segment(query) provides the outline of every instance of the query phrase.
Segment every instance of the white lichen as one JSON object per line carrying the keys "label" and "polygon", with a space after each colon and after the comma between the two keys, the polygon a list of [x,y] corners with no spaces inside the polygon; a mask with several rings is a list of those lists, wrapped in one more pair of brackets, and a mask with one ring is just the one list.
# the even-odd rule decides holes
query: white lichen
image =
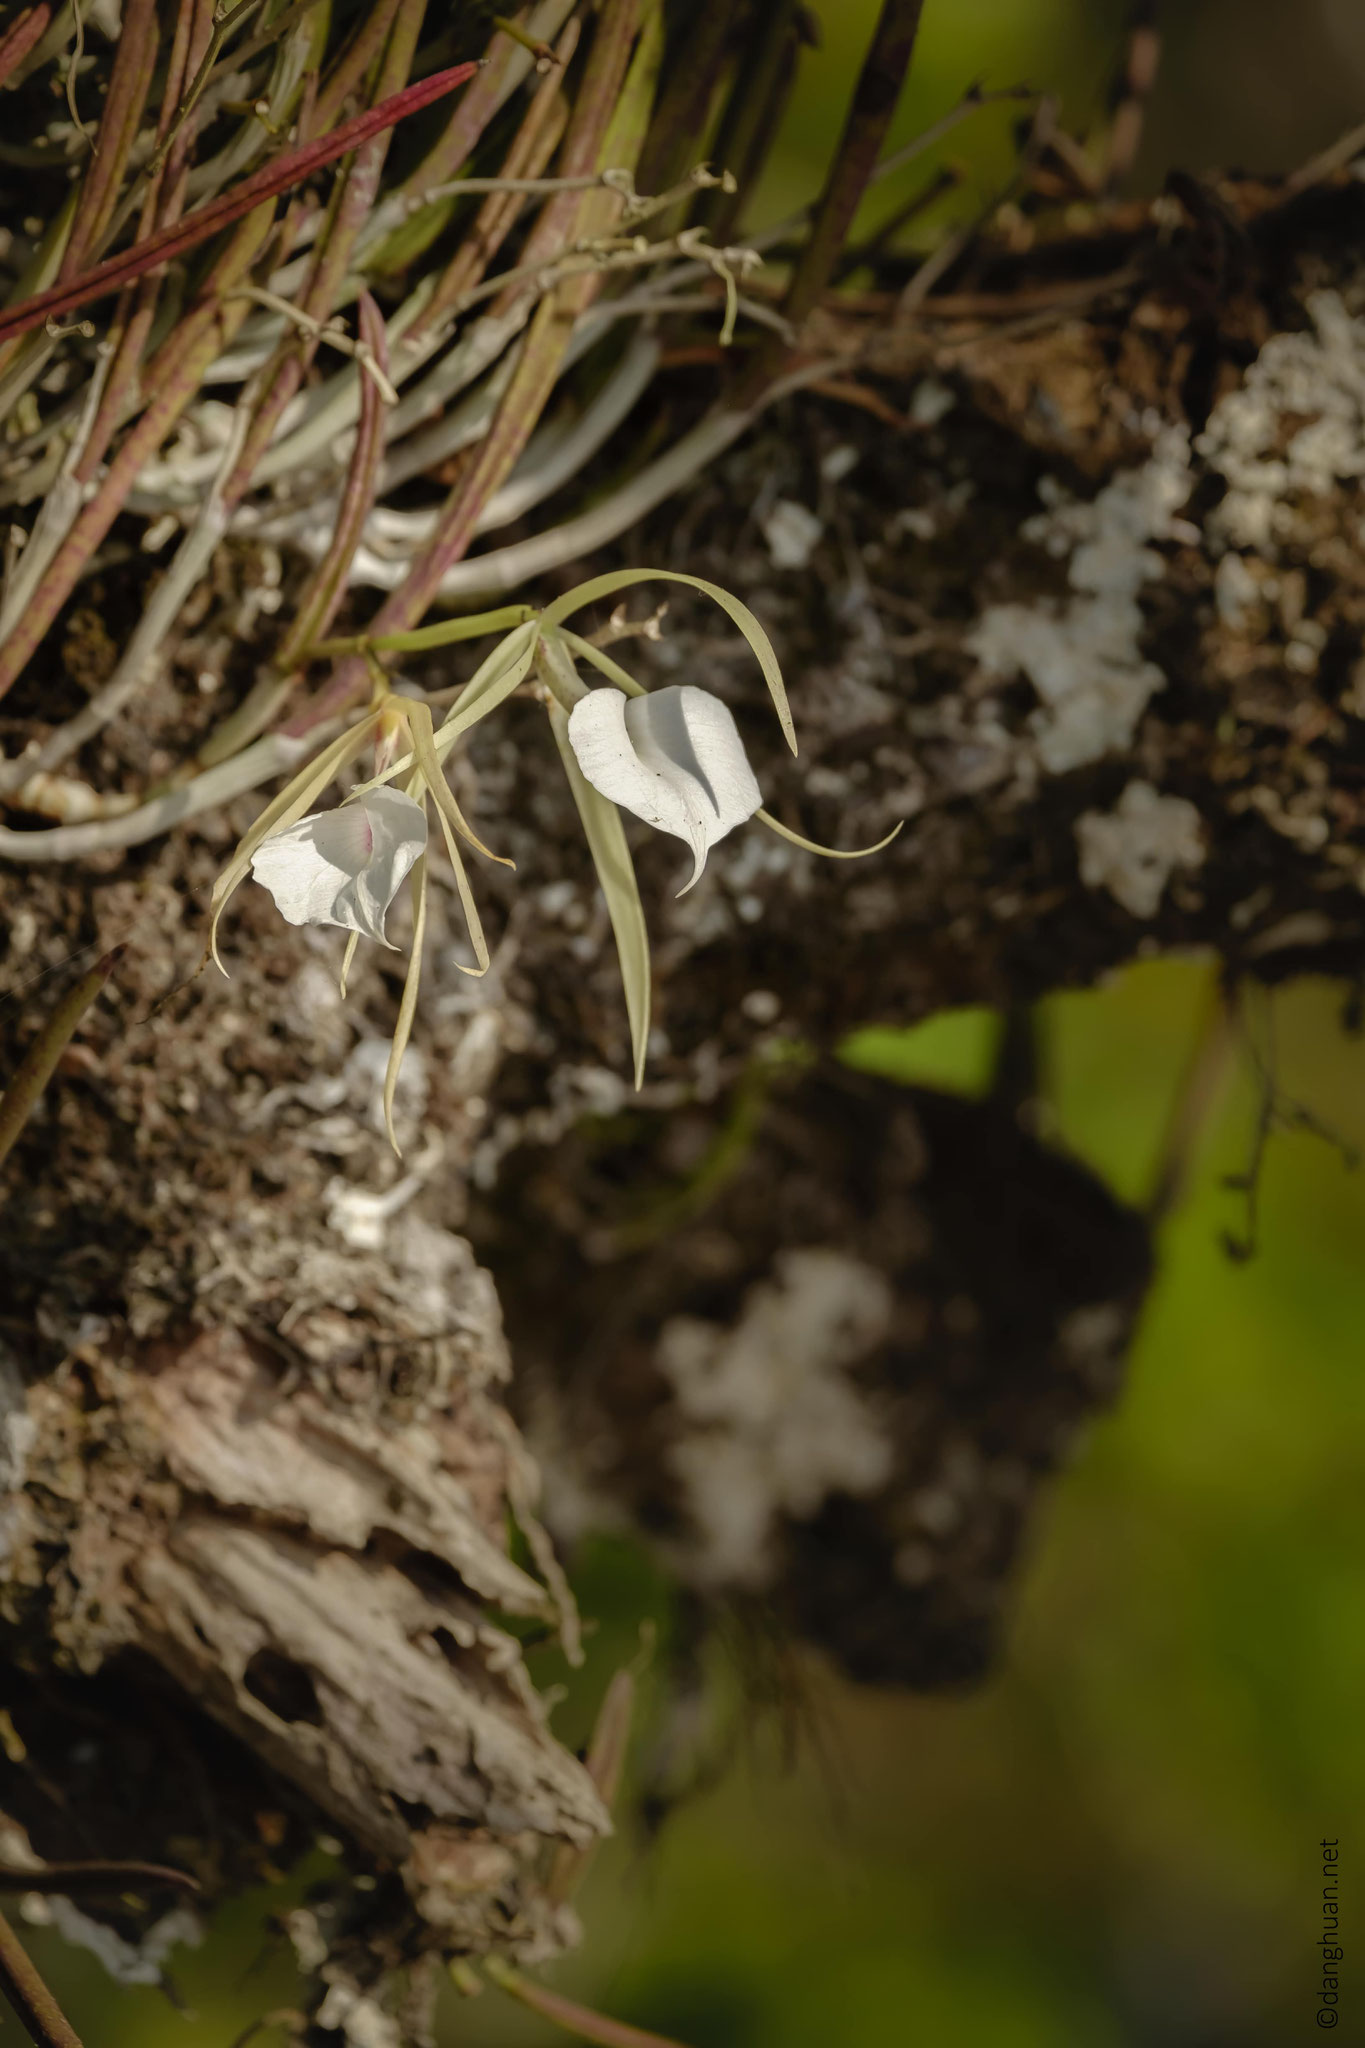
{"label": "white lichen", "polygon": [[1365,477],[1365,321],[1351,315],[1337,292],[1321,289],[1307,299],[1312,330],[1273,335],[1249,368],[1240,387],[1218,401],[1195,448],[1230,487],[1208,522],[1211,534],[1237,546],[1266,551],[1293,534],[1298,518],[1297,498],[1328,495],[1339,481]]}
{"label": "white lichen", "polygon": [[1236,552],[1228,552],[1220,559],[1214,578],[1215,603],[1221,622],[1235,632],[1241,630],[1262,598],[1261,588],[1242,556]]}
{"label": "white lichen", "polygon": [[1196,869],[1206,857],[1200,812],[1186,799],[1161,794],[1148,782],[1137,780],[1129,783],[1112,814],[1088,811],[1075,822],[1081,879],[1088,888],[1104,888],[1136,918],[1154,917],[1171,876],[1177,869]]}
{"label": "white lichen", "polygon": [[1158,436],[1148,463],[1117,475],[1092,501],[1058,500],[1024,525],[1023,534],[1058,556],[1069,555],[1068,580],[1074,595],[1063,602],[1007,603],[987,607],[966,643],[988,675],[1006,679],[1025,674],[1042,702],[1030,720],[1039,762],[1051,773],[1062,773],[1128,747],[1149,699],[1167,681],[1159,666],[1144,658],[1139,641],[1144,623],[1137,594],[1165,565],[1149,543],[1160,539],[1197,540],[1198,530],[1173,516],[1192,486],[1187,437],[1170,428]]}
{"label": "white lichen", "polygon": [[935,377],[922,378],[916,386],[908,408],[910,418],[917,426],[929,428],[937,424],[956,406],[956,395],[951,388]]}
{"label": "white lichen", "polygon": [[781,1253],[774,1277],[750,1289],[739,1322],[730,1328],[694,1317],[674,1317],[664,1326],[655,1356],[674,1387],[684,1431],[669,1455],[701,1544],[689,1553],[689,1569],[709,1585],[763,1585],[774,1568],[773,1539],[780,1516],[810,1519],[832,1492],[865,1495],[882,1486],[890,1474],[894,1454],[876,1415],[846,1374],[888,1331],[893,1306],[890,1287],[881,1272],[834,1248],[802,1248]]}
{"label": "white lichen", "polygon": [[37,1434],[37,1425],[28,1411],[25,1385],[16,1362],[6,1348],[0,1346],[0,1566],[7,1561],[17,1541],[22,1517],[23,1491],[27,1475],[28,1458]]}
{"label": "white lichen", "polygon": [[416,1173],[407,1175],[387,1190],[369,1190],[335,1176],[329,1183],[324,1193],[328,1226],[355,1250],[381,1251],[385,1245],[389,1221],[403,1209],[423,1185],[423,1177]]}
{"label": "white lichen", "polygon": [[32,1893],[25,1896],[20,1910],[27,1924],[54,1926],[69,1946],[91,1952],[114,1981],[123,1985],[162,1986],[165,1964],[174,1949],[184,1946],[198,1947],[207,1932],[203,1920],[187,1906],[177,1906],[159,1918],[137,1941],[130,1941],[108,1924],[91,1918],[69,1898],[59,1895]]}
{"label": "white lichen", "polygon": [[780,569],[801,570],[807,566],[824,530],[822,521],[806,507],[794,500],[779,497],[760,522],[774,566]]}
{"label": "white lichen", "polygon": [[322,2004],[314,2016],[314,2023],[319,2029],[340,2032],[348,2048],[401,2048],[402,2033],[397,2020],[354,1986],[344,1982],[335,1982],[330,1985]]}

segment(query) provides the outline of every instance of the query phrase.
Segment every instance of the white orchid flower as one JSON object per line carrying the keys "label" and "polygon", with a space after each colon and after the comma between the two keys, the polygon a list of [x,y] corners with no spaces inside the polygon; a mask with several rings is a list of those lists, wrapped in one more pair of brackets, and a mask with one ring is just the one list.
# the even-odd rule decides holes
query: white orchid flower
{"label": "white orchid flower", "polygon": [[700,879],[710,847],[758,811],[763,800],[730,709],[716,694],[695,685],[669,686],[630,698],[614,687],[594,688],[576,702],[568,721],[569,740],[583,777],[603,796],[658,829],[684,840],[693,851],[693,872],[679,895],[687,892]]}
{"label": "white orchid flower", "polygon": [[401,885],[427,847],[428,831],[425,806],[410,796],[386,786],[373,787],[333,810],[315,814],[265,838],[250,857],[253,876],[269,890],[281,914],[294,925],[321,924],[341,927],[386,945],[385,916]]}
{"label": "white orchid flower", "polygon": [[[317,643],[299,650],[300,661],[359,656],[369,665],[376,690],[367,713],[321,748],[270,802],[237,846],[215,884],[210,905],[208,954],[224,972],[217,935],[226,904],[249,872],[269,890],[281,915],[294,924],[331,924],[349,931],[340,977],[342,994],[360,936],[385,944],[385,916],[405,878],[412,877],[412,942],[384,1084],[385,1119],[395,1151],[394,1106],[398,1074],[416,1013],[427,916],[427,800],[434,802],[476,963],[462,972],[486,973],[491,959],[458,841],[498,861],[462,816],[444,765],[465,734],[521,688],[533,666],[608,908],[621,964],[637,1086],[642,1082],[649,1031],[651,978],[648,933],[619,809],[683,840],[692,850],[693,871],[682,893],[700,879],[710,847],[749,818],[808,852],[850,859],[881,850],[901,826],[873,847],[846,851],[820,846],[762,808],[760,792],[732,715],[720,698],[697,686],[669,686],[648,693],[605,649],[571,631],[565,622],[583,607],[650,579],[682,584],[713,599],[742,632],[762,671],[788,745],[796,753],[796,739],[776,653],[759,620],[739,599],[708,581],[675,570],[617,570],[574,587],[539,612],[522,603],[432,626]],[[503,637],[454,698],[438,730],[428,700],[398,695],[390,686],[379,656],[421,651],[495,631]],[[336,810],[309,814],[330,783],[373,746],[376,773]],[[612,686],[586,690],[574,663],[591,663]]]}

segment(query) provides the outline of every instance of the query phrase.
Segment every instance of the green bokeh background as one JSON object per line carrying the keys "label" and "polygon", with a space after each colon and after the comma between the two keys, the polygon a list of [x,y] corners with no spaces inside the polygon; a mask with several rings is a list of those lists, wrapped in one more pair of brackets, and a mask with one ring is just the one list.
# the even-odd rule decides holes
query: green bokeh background
{"label": "green bokeh background", "polygon": [[[1338,2043],[1365,2041],[1365,1186],[1329,1143],[1299,1130],[1275,1136],[1263,1168],[1259,1255],[1234,1265],[1219,1244],[1245,1213],[1222,1179],[1245,1166],[1259,1095],[1243,1060],[1202,1125],[1186,1201],[1162,1231],[1161,1260],[1120,1409],[1093,1429],[1037,1529],[1004,1669],[961,1701],[856,1693],[811,1661],[801,1672],[806,1740],[792,1766],[776,1719],[759,1721],[720,1785],[677,1811],[653,1847],[622,1839],[603,1853],[582,1901],[589,1939],[548,1980],[620,2017],[708,2048],[1279,2048],[1315,2035],[1320,1837],[1342,1839],[1347,1961]],[[1140,174],[1153,187],[1170,161],[1274,166],[1301,158],[1361,116],[1365,90],[1365,11],[1355,0],[1190,0],[1172,16]],[[1057,1136],[1132,1200],[1145,1195],[1213,982],[1208,960],[1148,961],[1093,992],[1059,995],[1043,1006],[1048,1095]],[[297,1988],[282,1940],[260,1930],[299,1890],[240,1902],[175,1969],[188,2014],[151,1989],[113,1991],[96,1966],[37,1931],[34,1946],[90,2048],[217,2048]],[[1125,9],[1106,0],[931,0],[896,140],[938,116],[972,78],[1054,87],[1081,129],[1102,104]],[[1365,1046],[1342,1029],[1343,991],[1311,982],[1280,992],[1253,1021],[1282,1091],[1309,1104],[1343,1141],[1365,1147]],[[810,193],[871,26],[874,0],[823,0],[824,50],[809,60],[758,215],[773,217]],[[631,1652],[642,1613],[668,1624],[665,1593],[641,1556],[606,1545],[581,1562],[580,1594],[601,1630],[555,1725],[576,1741],[612,1668]],[[909,1033],[867,1033],[858,1057],[910,1077],[972,1090],[988,1072],[993,1020],[965,1012]],[[564,2037],[492,1991],[474,2003],[450,1999],[442,2038],[453,2048],[535,2047]],[[948,145],[986,193],[1008,166],[1007,121],[984,115]],[[738,1678],[720,1659],[712,1678],[721,1720],[733,1706]]]}

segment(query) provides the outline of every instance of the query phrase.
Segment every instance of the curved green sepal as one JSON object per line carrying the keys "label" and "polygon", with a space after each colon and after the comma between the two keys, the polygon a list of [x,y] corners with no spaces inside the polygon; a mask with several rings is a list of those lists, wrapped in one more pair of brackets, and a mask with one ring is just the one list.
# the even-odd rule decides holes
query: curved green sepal
{"label": "curved green sepal", "polygon": [[803,849],[824,857],[840,859],[853,859],[866,857],[882,850],[894,840],[904,828],[904,820],[900,821],[883,839],[868,847],[857,849],[835,849],[810,840],[780,822],[765,810],[761,808],[753,814],[755,818],[782,837]]}
{"label": "curved green sepal", "polygon": [[645,581],[673,582],[697,589],[717,603],[740,629],[758,660],[773,701],[785,737],[792,753],[798,752],[793,723],[779,664],[769,637],[754,613],[737,598],[719,586],[701,578],[681,572],[650,568],[611,572],[584,582],[551,603],[542,614],[542,629],[558,626],[581,607]]}

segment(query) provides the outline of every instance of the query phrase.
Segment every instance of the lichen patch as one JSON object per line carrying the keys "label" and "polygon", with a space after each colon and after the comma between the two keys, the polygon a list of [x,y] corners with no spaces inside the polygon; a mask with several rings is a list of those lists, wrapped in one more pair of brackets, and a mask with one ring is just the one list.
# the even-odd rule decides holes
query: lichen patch
{"label": "lichen patch", "polygon": [[688,1315],[672,1318],[661,1332],[656,1361],[674,1387],[686,1429],[670,1455],[701,1542],[688,1567],[710,1584],[762,1585],[774,1567],[771,1538],[783,1514],[809,1520],[831,1493],[867,1494],[884,1484],[893,1464],[893,1449],[870,1407],[845,1373],[886,1335],[894,1306],[884,1274],[829,1246],[782,1252],[773,1277],[752,1288],[739,1321],[730,1329]]}
{"label": "lichen patch", "polygon": [[1004,603],[987,607],[965,642],[987,675],[1006,680],[1022,673],[1032,684],[1041,702],[1030,721],[1039,761],[1049,773],[1064,773],[1129,746],[1148,701],[1167,681],[1161,669],[1143,655],[1140,589],[1164,570],[1164,560],[1150,545],[1153,540],[1197,538],[1197,530],[1174,516],[1192,488],[1188,438],[1172,428],[1158,435],[1150,461],[1136,469],[1120,472],[1092,501],[1073,501],[1051,487],[1049,507],[1023,524],[1022,535],[1058,557],[1069,555],[1067,579],[1073,595],[1062,602]]}
{"label": "lichen patch", "polygon": [[1183,798],[1162,794],[1146,781],[1134,780],[1128,784],[1112,813],[1084,812],[1076,823],[1081,879],[1088,888],[1106,888],[1121,906],[1142,920],[1154,917],[1171,876],[1178,869],[1197,869],[1206,857],[1202,822],[1195,806]]}

